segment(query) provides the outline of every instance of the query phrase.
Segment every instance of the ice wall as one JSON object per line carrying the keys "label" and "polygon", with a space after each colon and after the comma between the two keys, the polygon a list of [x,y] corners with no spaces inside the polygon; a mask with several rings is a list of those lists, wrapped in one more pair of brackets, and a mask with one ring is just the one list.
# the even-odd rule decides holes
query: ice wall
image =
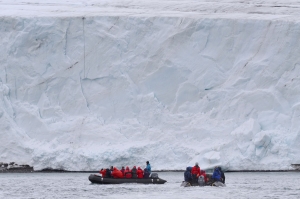
{"label": "ice wall", "polygon": [[300,118],[300,55],[300,23],[296,21],[227,18],[154,16],[150,17],[122,16],[55,17],[0,17],[0,37],[2,42],[0,52],[0,162],[18,161],[33,165],[37,169],[48,167],[72,170],[94,170],[104,166],[139,165],[143,166],[148,159],[154,169],[183,169],[197,160],[202,168],[210,168],[216,165],[221,165],[228,169],[289,169],[291,163],[299,163]]}

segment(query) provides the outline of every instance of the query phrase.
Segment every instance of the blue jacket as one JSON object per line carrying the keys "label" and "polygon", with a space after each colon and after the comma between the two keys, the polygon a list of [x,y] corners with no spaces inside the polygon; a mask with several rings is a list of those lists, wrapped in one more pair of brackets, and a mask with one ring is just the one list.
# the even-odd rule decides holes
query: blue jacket
{"label": "blue jacket", "polygon": [[218,168],[214,168],[216,169],[214,170],[212,178],[217,181],[221,181],[221,173],[219,169]]}
{"label": "blue jacket", "polygon": [[188,182],[192,181],[192,174],[191,173],[192,167],[187,167],[185,172],[184,173],[184,181]]}
{"label": "blue jacket", "polygon": [[146,168],[150,174],[151,172],[151,167],[150,162],[149,164],[147,164]]}

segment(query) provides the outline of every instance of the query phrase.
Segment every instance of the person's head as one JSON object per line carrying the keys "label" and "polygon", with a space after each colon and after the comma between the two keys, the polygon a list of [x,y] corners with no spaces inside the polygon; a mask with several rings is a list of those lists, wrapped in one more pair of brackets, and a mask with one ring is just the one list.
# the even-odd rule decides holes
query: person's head
{"label": "person's head", "polygon": [[149,163],[149,161],[146,161],[147,166]]}
{"label": "person's head", "polygon": [[127,165],[126,170],[129,170],[129,167]]}
{"label": "person's head", "polygon": [[113,170],[114,167],[112,166],[111,165],[110,170]]}
{"label": "person's head", "polygon": [[136,166],[133,166],[134,169],[136,169]]}
{"label": "person's head", "polygon": [[221,167],[218,167],[219,170],[222,171]]}
{"label": "person's head", "polygon": [[125,169],[123,165],[122,168],[123,169]]}
{"label": "person's head", "polygon": [[103,168],[101,168],[101,171],[103,171]]}
{"label": "person's head", "polygon": [[197,167],[199,166],[197,161],[195,164],[196,168]]}

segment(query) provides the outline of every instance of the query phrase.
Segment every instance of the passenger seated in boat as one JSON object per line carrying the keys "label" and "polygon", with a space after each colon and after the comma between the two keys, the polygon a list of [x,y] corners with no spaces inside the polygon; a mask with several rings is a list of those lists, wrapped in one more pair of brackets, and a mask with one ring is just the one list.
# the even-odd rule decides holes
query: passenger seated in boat
{"label": "passenger seated in boat", "polygon": [[144,170],[144,178],[149,178],[150,174],[147,169],[146,167]]}
{"label": "passenger seated in boat", "polygon": [[219,170],[221,174],[221,182],[225,184],[225,177],[224,173],[221,168],[222,167],[218,167]]}
{"label": "passenger seated in boat", "polygon": [[111,171],[108,167],[105,171],[105,175],[102,177],[107,178],[112,178]]}
{"label": "passenger seated in boat", "polygon": [[125,178],[132,178],[132,174],[131,171],[128,166],[127,166],[125,170]]}
{"label": "passenger seated in boat", "polygon": [[191,173],[192,167],[187,167],[185,172],[184,173],[184,181],[191,183],[192,181],[192,174]]}
{"label": "passenger seated in boat", "polygon": [[112,175],[113,169],[115,167],[111,166],[109,170],[111,172],[109,174],[112,179],[113,177],[113,173]]}
{"label": "passenger seated in boat", "polygon": [[192,174],[193,183],[197,183],[198,179],[198,178],[200,175],[200,168],[198,164],[198,162],[196,162],[194,167],[193,167],[191,172]]}
{"label": "passenger seated in boat", "polygon": [[103,176],[101,177],[105,177],[106,173],[106,169],[101,168],[102,169],[98,172]]}
{"label": "passenger seated in boat", "polygon": [[120,171],[122,172],[123,176],[125,176],[125,169],[123,165],[122,168]]}
{"label": "passenger seated in boat", "polygon": [[212,175],[205,175],[207,176],[207,180],[205,184],[209,186],[211,186],[214,182],[213,178],[212,180]]}
{"label": "passenger seated in boat", "polygon": [[114,168],[112,174],[113,178],[123,178],[123,176],[122,172],[115,167]]}
{"label": "passenger seated in boat", "polygon": [[138,166],[137,173],[137,177],[139,178],[143,178],[144,176],[143,170],[139,167]]}
{"label": "passenger seated in boat", "polygon": [[205,171],[203,170],[200,171],[200,176],[203,176],[206,183],[208,180],[208,179]]}
{"label": "passenger seated in boat", "polygon": [[136,166],[134,166],[131,171],[132,173],[132,178],[137,178],[137,171]]}
{"label": "passenger seated in boat", "polygon": [[213,180],[216,181],[221,181],[221,172],[220,172],[218,167],[215,167],[214,170],[212,177]]}

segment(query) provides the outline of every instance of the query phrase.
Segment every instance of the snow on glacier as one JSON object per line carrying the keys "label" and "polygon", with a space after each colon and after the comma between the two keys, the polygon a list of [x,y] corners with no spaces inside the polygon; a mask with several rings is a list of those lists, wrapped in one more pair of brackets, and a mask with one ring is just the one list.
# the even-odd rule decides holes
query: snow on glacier
{"label": "snow on glacier", "polygon": [[197,161],[202,168],[211,168],[218,164],[229,170],[249,169],[290,169],[290,163],[300,163],[299,152],[300,130],[299,124],[300,108],[299,82],[300,66],[300,25],[297,12],[300,8],[298,1],[289,1],[292,8],[284,6],[284,1],[252,1],[252,3],[225,0],[213,2],[175,1],[91,1],[79,1],[75,3],[56,1],[43,2],[29,1],[0,1],[0,35],[1,39],[0,60],[0,162],[12,161],[32,165],[37,169],[49,167],[73,170],[92,170],[111,165],[144,165],[146,160],[151,161],[153,169],[183,169]]}

